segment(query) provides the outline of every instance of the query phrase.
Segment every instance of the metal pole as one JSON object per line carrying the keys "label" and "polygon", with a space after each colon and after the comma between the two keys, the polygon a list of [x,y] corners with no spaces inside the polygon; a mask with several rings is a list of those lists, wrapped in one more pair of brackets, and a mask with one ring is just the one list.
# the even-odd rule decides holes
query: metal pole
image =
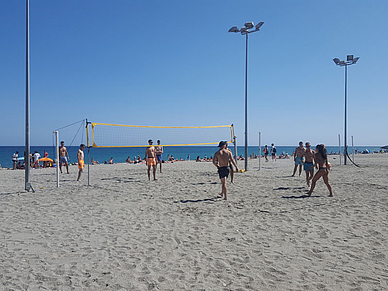
{"label": "metal pole", "polygon": [[340,165],[342,165],[341,154],[341,145],[340,138],[340,134],[338,134],[339,146],[339,153]]}
{"label": "metal pole", "polygon": [[261,132],[259,132],[259,171],[261,168]]}
{"label": "metal pole", "polygon": [[56,151],[55,149],[56,159],[56,176],[57,184],[57,188],[59,188],[59,140],[58,131],[54,131],[53,133],[55,134],[55,143]]}
{"label": "metal pole", "polygon": [[354,159],[355,155],[354,157],[355,154],[354,147],[354,142],[353,135],[351,136],[352,140],[352,154],[353,162],[355,162],[355,157]]}
{"label": "metal pole", "polygon": [[345,110],[344,133],[344,165],[348,164],[347,163],[347,65],[345,65]]}
{"label": "metal pole", "polygon": [[30,74],[29,76],[30,71],[29,48],[29,0],[26,0],[26,110],[25,123],[25,149],[24,153],[25,169],[25,190],[28,191],[33,190],[31,186],[30,179]]}
{"label": "metal pole", "polygon": [[247,108],[248,110],[247,101],[248,103],[247,96],[247,86],[248,62],[248,33],[246,33],[246,59],[245,78],[245,171],[249,170],[248,169],[248,127]]}

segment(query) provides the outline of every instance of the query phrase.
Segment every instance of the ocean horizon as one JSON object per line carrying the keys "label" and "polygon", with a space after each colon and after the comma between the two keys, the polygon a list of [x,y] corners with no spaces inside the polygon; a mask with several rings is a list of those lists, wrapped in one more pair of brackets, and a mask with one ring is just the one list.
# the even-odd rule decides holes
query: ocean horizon
{"label": "ocean horizon", "polygon": [[[113,163],[124,163],[128,156],[133,160],[135,156],[139,156],[144,159],[145,151],[145,147],[135,147],[133,148],[89,148],[89,158],[93,158],[101,163],[108,161],[113,156]],[[174,146],[164,147],[163,160],[167,160],[167,155],[172,156],[177,159],[181,159],[186,160],[189,155],[190,160],[195,160],[198,156],[201,158],[208,157],[212,157],[219,148],[215,145],[213,146]],[[0,165],[4,168],[12,168],[12,156],[17,150],[19,153],[19,157],[23,157],[25,146],[0,146]],[[55,147],[51,145],[52,146],[31,146],[30,148],[32,153],[38,151],[42,157],[45,149],[48,153],[50,158],[55,159]],[[69,163],[73,163],[77,162],[77,152],[80,146],[66,146],[70,157]],[[282,153],[290,155],[294,152],[296,146],[276,146],[278,156]],[[371,153],[380,151],[380,146],[355,146],[353,150],[362,152],[367,150]],[[255,155],[259,155],[259,146],[248,146],[248,156]],[[326,146],[327,150],[329,154],[339,153],[339,146]],[[245,156],[245,146],[237,146],[237,156]],[[88,152],[87,147],[84,151],[85,155],[85,161],[87,164]],[[229,143],[229,147],[234,155],[234,145]],[[353,153],[352,147],[348,146],[349,155]],[[341,152],[343,152],[344,146],[341,147]],[[264,145],[261,148],[263,151]]]}

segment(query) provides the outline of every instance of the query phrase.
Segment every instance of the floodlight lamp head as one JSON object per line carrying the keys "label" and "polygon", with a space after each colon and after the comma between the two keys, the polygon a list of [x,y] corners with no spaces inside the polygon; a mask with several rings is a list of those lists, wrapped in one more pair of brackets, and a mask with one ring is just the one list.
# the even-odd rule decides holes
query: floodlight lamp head
{"label": "floodlight lamp head", "polygon": [[341,66],[345,66],[348,64],[343,60],[339,62],[339,65]]}
{"label": "floodlight lamp head", "polygon": [[235,27],[230,28],[228,32],[232,32],[236,33],[240,31],[239,30],[237,26],[233,26]]}
{"label": "floodlight lamp head", "polygon": [[357,62],[360,57],[357,57],[353,59],[352,64],[355,64]]}
{"label": "floodlight lamp head", "polygon": [[339,66],[340,60],[338,58],[334,58],[333,60],[337,66],[338,64]]}
{"label": "floodlight lamp head", "polygon": [[353,57],[355,56],[351,55],[347,55],[347,61],[353,61]]}
{"label": "floodlight lamp head", "polygon": [[259,30],[260,28],[264,23],[265,22],[260,22],[255,26],[256,30]]}
{"label": "floodlight lamp head", "polygon": [[248,29],[250,29],[254,27],[254,23],[252,22],[246,22],[244,26]]}
{"label": "floodlight lamp head", "polygon": [[241,34],[244,35],[248,33],[249,31],[247,27],[242,27],[241,30]]}

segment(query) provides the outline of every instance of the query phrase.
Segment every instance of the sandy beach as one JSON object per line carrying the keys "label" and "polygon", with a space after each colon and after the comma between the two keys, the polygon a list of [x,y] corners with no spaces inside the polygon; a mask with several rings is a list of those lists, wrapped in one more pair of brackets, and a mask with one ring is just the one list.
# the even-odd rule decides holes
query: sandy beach
{"label": "sandy beach", "polygon": [[328,156],[333,166],[329,176],[334,194],[333,198],[328,197],[328,190],[321,179],[311,197],[306,197],[307,188],[304,171],[301,177],[292,177],[293,159],[265,163],[263,159],[258,171],[258,160],[251,160],[248,172],[235,174],[233,185],[228,178],[228,202],[217,198],[221,185],[214,165],[208,162],[179,162],[163,165],[163,173],[157,173],[158,181],[148,181],[145,165],[122,164],[90,166],[90,186],[87,185],[87,173],[77,182],[77,166],[70,166],[70,174],[60,174],[60,188],[56,187],[55,169],[31,170],[31,183],[36,192],[24,192],[24,171],[0,169],[0,211],[1,215],[0,244],[0,290],[388,290],[388,154],[356,155],[359,168],[352,165],[339,165],[339,156]]}

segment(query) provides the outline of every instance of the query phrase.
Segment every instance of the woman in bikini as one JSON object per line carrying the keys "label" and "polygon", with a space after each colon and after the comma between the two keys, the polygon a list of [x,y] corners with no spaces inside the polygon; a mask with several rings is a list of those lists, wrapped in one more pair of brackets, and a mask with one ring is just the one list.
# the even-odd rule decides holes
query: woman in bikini
{"label": "woman in bikini", "polygon": [[322,177],[330,193],[329,197],[333,197],[332,189],[331,185],[329,183],[328,176],[330,168],[330,164],[328,162],[327,156],[327,152],[325,147],[322,143],[316,146],[314,161],[315,161],[315,166],[318,170],[315,174],[312,180],[311,188],[307,194],[310,197],[315,187],[317,181]]}

